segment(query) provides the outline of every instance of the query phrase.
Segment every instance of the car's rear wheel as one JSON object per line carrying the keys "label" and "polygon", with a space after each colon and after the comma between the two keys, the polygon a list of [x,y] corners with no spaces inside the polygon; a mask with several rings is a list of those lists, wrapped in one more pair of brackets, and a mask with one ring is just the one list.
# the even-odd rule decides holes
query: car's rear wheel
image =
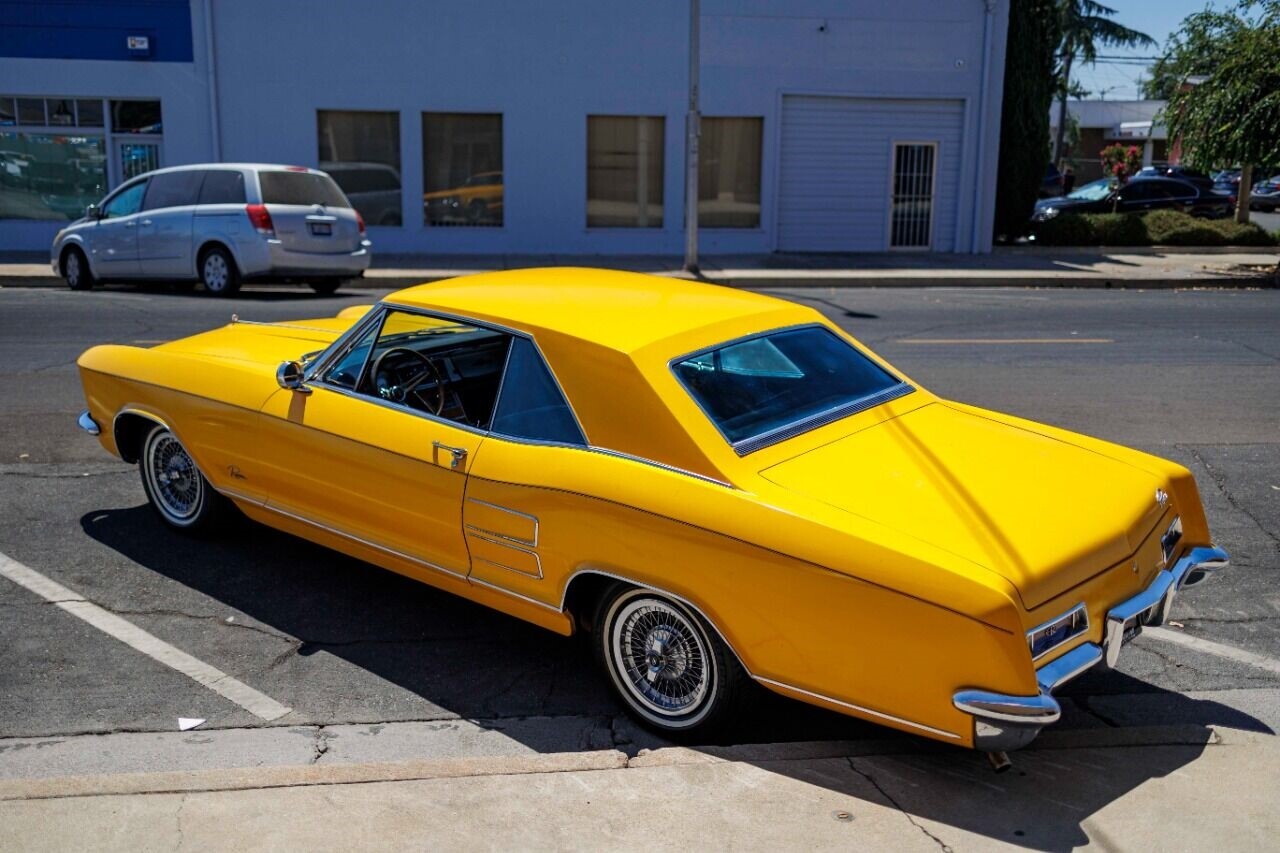
{"label": "car's rear wheel", "polygon": [[90,290],[94,284],[94,279],[85,256],[79,248],[73,247],[65,252],[61,262],[63,276],[71,290]]}
{"label": "car's rear wheel", "polygon": [[226,249],[219,246],[207,248],[201,255],[199,265],[200,281],[207,293],[216,296],[228,296],[238,291],[240,286],[239,275],[234,260]]}
{"label": "car's rear wheel", "polygon": [[730,728],[750,679],[731,651],[702,617],[684,604],[653,591],[619,583],[603,595],[594,624],[594,647],[616,696],[636,720],[669,738],[685,741],[715,737]]}
{"label": "car's rear wheel", "polygon": [[331,295],[337,291],[346,280],[341,279],[323,279],[310,282],[310,286],[316,294],[325,296]]}
{"label": "car's rear wheel", "polygon": [[227,519],[230,508],[229,501],[213,490],[186,449],[172,432],[164,426],[156,425],[146,434],[139,457],[139,468],[144,489],[151,504],[164,522],[175,529],[194,532],[204,532],[215,528]]}

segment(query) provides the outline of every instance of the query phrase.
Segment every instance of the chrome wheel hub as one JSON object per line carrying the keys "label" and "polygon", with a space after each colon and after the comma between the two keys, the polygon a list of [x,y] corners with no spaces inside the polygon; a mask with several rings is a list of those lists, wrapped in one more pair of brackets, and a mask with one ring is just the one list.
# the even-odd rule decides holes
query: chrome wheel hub
{"label": "chrome wheel hub", "polygon": [[214,254],[206,258],[203,269],[205,286],[211,290],[221,290],[226,287],[228,278],[228,270],[226,262],[221,255]]}
{"label": "chrome wheel hub", "polygon": [[167,432],[160,432],[153,436],[147,449],[146,462],[147,473],[157,505],[167,516],[179,522],[189,519],[197,512],[202,494],[203,482],[190,456],[173,435]]}
{"label": "chrome wheel hub", "polygon": [[690,713],[702,704],[710,688],[712,667],[704,637],[687,616],[665,602],[654,599],[642,599],[625,605],[613,621],[611,649],[615,666],[624,689],[646,709],[662,716],[678,716]]}

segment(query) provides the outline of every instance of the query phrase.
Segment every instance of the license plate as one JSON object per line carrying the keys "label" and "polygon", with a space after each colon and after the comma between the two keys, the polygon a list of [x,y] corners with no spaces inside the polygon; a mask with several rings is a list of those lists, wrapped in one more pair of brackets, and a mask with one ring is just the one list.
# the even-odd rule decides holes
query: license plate
{"label": "license plate", "polygon": [[310,231],[313,236],[331,236],[332,232],[332,223],[310,223]]}

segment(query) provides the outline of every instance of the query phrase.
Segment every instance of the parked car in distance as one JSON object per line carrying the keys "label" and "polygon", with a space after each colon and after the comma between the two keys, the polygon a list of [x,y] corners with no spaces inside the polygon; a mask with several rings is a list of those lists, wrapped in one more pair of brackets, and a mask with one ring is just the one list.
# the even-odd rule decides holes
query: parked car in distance
{"label": "parked car in distance", "polygon": [[321,171],[304,167],[260,164],[201,164],[160,169],[135,177],[86,210],[86,215],[57,232],[51,250],[51,267],[75,290],[85,290],[102,281],[163,280],[179,283],[201,283],[207,293],[220,296],[235,293],[242,282],[306,282],[320,294],[333,293],[343,281],[362,276],[370,263],[370,247],[363,219],[332,179]]}
{"label": "parked car in distance", "polygon": [[1047,167],[1038,192],[1038,197],[1042,199],[1061,196],[1064,192],[1065,186],[1065,177],[1051,161]]}
{"label": "parked car in distance", "polygon": [[343,161],[339,162],[326,162],[319,163],[319,168],[332,177],[368,225],[383,226],[398,226],[402,225],[401,200],[401,176],[397,169],[384,163]]}
{"label": "parked car in distance", "polygon": [[1213,189],[1217,179],[1202,172],[1178,165],[1144,166],[1131,179],[1159,177],[1173,178],[1187,182],[1203,189]]}
{"label": "parked car in distance", "polygon": [[1249,202],[1250,209],[1265,212],[1273,212],[1280,208],[1280,173],[1276,173],[1254,184],[1251,190]]}
{"label": "parked car in distance", "polygon": [[1219,218],[1230,214],[1234,203],[1232,198],[1181,180],[1155,177],[1135,177],[1117,190],[1113,190],[1108,178],[1089,183],[1060,198],[1037,201],[1032,217],[1032,222],[1042,222],[1064,213],[1130,213],[1161,209],[1172,209],[1207,218]]}
{"label": "parked car in distance", "polygon": [[154,347],[96,346],[77,360],[88,408],[79,422],[106,450],[139,467],[143,486],[161,522],[177,530],[213,532],[232,507],[257,520],[560,633],[589,635],[608,685],[631,715],[668,737],[704,738],[750,709],[750,680],[788,697],[948,743],[996,752],[1022,746],[1062,714],[1053,690],[1097,664],[1115,665],[1126,641],[1166,620],[1181,591],[1227,565],[1227,554],[1213,545],[1193,475],[1181,465],[1117,445],[934,396],[810,307],[759,294],[700,283],[605,270],[529,269],[475,275],[401,290],[363,311],[281,324],[240,322]]}
{"label": "parked car in distance", "polygon": [[473,174],[457,187],[425,193],[423,197],[425,218],[429,224],[453,225],[502,225],[504,209],[504,185],[502,172],[492,171]]}

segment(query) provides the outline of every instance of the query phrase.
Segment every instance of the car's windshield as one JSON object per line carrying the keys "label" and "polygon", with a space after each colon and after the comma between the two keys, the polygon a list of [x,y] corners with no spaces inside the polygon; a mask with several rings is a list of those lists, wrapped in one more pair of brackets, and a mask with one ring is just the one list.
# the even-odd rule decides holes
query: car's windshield
{"label": "car's windshield", "polygon": [[815,326],[778,331],[737,341],[679,359],[671,365],[677,377],[734,448],[743,454],[908,393],[914,390],[829,330]]}
{"label": "car's windshield", "polygon": [[1105,199],[1109,194],[1111,190],[1110,181],[1106,179],[1102,179],[1083,185],[1067,195],[1067,198],[1088,201],[1095,201]]}

